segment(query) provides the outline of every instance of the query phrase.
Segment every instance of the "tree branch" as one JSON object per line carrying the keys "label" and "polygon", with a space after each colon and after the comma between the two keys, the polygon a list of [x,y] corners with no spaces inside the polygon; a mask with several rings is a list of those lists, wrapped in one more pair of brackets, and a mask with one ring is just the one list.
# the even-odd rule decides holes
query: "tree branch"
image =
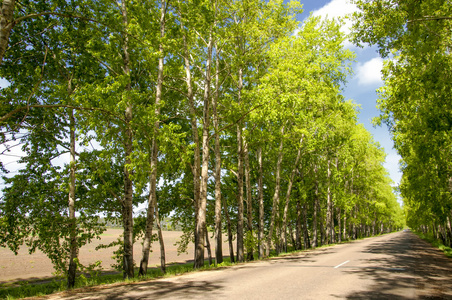
{"label": "tree branch", "polygon": [[[115,192],[110,189],[108,189],[108,192],[118,201],[123,205],[124,205],[124,203],[123,199],[118,196]],[[107,184],[104,178],[99,174],[97,174],[102,182],[103,182],[104,185],[108,185]]]}
{"label": "tree branch", "polygon": [[125,120],[111,112],[107,110],[99,108],[94,108],[78,107],[70,105],[25,105],[27,106],[20,107],[12,111],[1,117],[0,118],[0,123],[4,122],[6,120],[11,117],[15,114],[19,112],[24,110],[28,110],[31,108],[69,108],[79,110],[95,111],[99,111],[113,116],[118,119],[124,123],[126,123]]}
{"label": "tree branch", "polygon": [[[241,121],[249,114],[255,110],[263,106],[265,104],[261,104],[253,108],[241,116],[239,119],[232,123],[220,129],[219,129],[217,133],[219,133],[231,127]],[[210,135],[208,139],[209,140],[215,135]]]}
{"label": "tree branch", "polygon": [[[30,100],[34,94],[35,94],[37,89],[41,83],[43,79],[45,68],[46,61],[48,53],[48,48],[46,45],[45,49],[46,49],[43,62],[42,65],[40,77],[38,81],[35,85],[32,91],[27,100],[27,109],[26,107],[27,112],[20,122],[17,125],[13,130],[14,131],[16,131],[24,121],[27,115],[28,115],[29,107],[28,102],[29,104]],[[0,124],[2,122],[1,118],[0,120]]]}
{"label": "tree branch", "polygon": [[233,175],[237,177],[237,172],[233,171],[235,170],[230,169],[229,170]]}
{"label": "tree branch", "polygon": [[408,20],[407,23],[418,22],[428,21],[437,20],[452,20],[452,17],[442,16],[434,17],[436,16],[425,16],[422,18],[418,19]]}
{"label": "tree branch", "polygon": [[31,18],[43,16],[48,15],[53,15],[62,17],[75,18],[96,23],[103,24],[95,20],[87,18],[82,16],[72,15],[64,13],[50,12],[43,12],[39,13],[31,14],[24,16],[20,17],[14,20],[8,24],[5,28],[5,30],[9,30],[13,28],[16,24],[24,20]]}

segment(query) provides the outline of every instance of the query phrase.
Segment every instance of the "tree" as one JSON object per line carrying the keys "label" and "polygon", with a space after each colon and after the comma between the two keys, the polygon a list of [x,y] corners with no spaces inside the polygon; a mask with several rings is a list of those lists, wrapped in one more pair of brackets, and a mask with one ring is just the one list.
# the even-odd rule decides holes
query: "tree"
{"label": "tree", "polygon": [[[426,202],[424,208],[431,209],[435,220],[447,228],[447,219],[451,216],[450,191],[449,182],[452,175],[449,155],[447,150],[450,145],[450,107],[447,100],[450,94],[449,74],[451,69],[449,49],[451,45],[447,36],[451,29],[450,4],[446,1],[415,2],[411,1],[356,1],[361,11],[355,15],[354,38],[356,43],[366,43],[378,45],[381,57],[386,57],[390,54],[394,57],[385,63],[383,74],[385,85],[379,92],[379,107],[382,112],[376,123],[386,122],[392,134],[396,149],[402,158],[403,177],[401,191],[406,203],[414,208],[410,213],[416,213],[423,221],[410,224],[416,227],[430,223],[429,218],[416,209],[417,203]],[[419,179],[423,177],[426,181],[420,184]],[[436,197],[432,195],[443,195],[444,197]],[[408,216],[408,220],[416,219]]]}
{"label": "tree", "polygon": [[[40,236],[42,232],[42,248],[47,255],[51,256],[56,268],[61,272],[67,267],[68,289],[75,285],[77,249],[96,235],[99,231],[94,231],[81,238],[76,237],[78,233],[92,230],[91,218],[75,218],[76,208],[83,210],[87,203],[76,204],[76,123],[74,93],[84,81],[92,81],[101,74],[90,70],[91,59],[80,55],[83,47],[76,43],[85,38],[88,32],[85,20],[69,16],[62,18],[57,18],[58,12],[47,14],[46,20],[40,18],[47,13],[35,13],[35,9],[45,10],[50,9],[46,4],[24,6],[20,13],[24,15],[19,17],[8,26],[14,26],[17,33],[10,38],[14,45],[6,55],[7,64],[2,66],[2,75],[8,78],[11,84],[4,92],[9,99],[10,111],[3,116],[2,129],[15,140],[15,133],[22,135],[23,148],[28,150],[29,156],[22,159],[29,167],[37,162],[35,158],[42,154],[43,162],[47,161],[48,172],[52,172],[62,179],[55,180],[50,177],[34,182],[38,190],[46,181],[55,182],[62,180],[68,180],[67,192],[69,200],[66,207],[62,206],[53,212],[59,216],[56,222],[62,222],[61,226],[67,226],[67,231],[61,233],[55,232],[52,237],[44,230],[36,229],[35,234]],[[63,174],[51,161],[67,152],[70,152],[70,167],[64,169],[68,175]],[[26,190],[19,177],[33,176],[28,170],[22,170],[20,176],[4,179],[11,184],[11,189]],[[27,214],[27,209],[36,213],[32,200],[24,196],[23,214]],[[63,238],[63,243],[57,251],[62,257],[53,257],[55,253],[50,249],[60,244],[52,244],[54,239]],[[7,218],[18,218],[16,222],[9,224],[9,231],[19,230],[16,226],[26,225],[17,217],[10,215]],[[9,201],[14,201],[8,196],[13,191],[7,190],[4,206],[11,207]],[[71,10],[76,3],[59,6],[60,10]],[[27,88],[27,82],[35,84],[25,95],[22,90]],[[50,29],[45,21],[53,22],[60,25]],[[39,227],[37,220],[30,220],[29,225]],[[56,195],[55,187],[49,189],[48,195]],[[53,223],[51,220],[44,218],[43,222]],[[10,210],[5,210],[5,216],[12,213]],[[33,246],[30,251],[33,251],[41,246]],[[10,124],[11,119],[21,121]],[[80,109],[77,118],[82,116]],[[34,56],[37,60],[26,58]],[[36,64],[42,64],[38,70]],[[5,240],[14,239],[14,235]],[[74,30],[78,34],[70,34]],[[50,218],[55,217],[49,213]],[[36,207],[42,207],[36,203]],[[67,210],[67,216],[63,215]],[[27,241],[26,237],[21,241]],[[40,36],[35,34],[41,32]]]}
{"label": "tree", "polygon": [[[152,140],[150,165],[151,173],[149,187],[150,185],[150,190],[147,213],[146,228],[143,244],[143,254],[140,265],[139,275],[146,275],[147,269],[152,235],[152,228],[154,225],[154,213],[158,216],[156,188],[157,179],[158,157],[159,149],[158,144],[158,140],[160,123],[159,119],[161,106],[162,96],[164,68],[164,41],[166,26],[166,16],[168,9],[168,2],[163,0],[162,0],[160,10],[160,32],[158,49],[159,53],[158,64],[158,70],[156,90],[155,101],[154,122]],[[162,264],[162,270],[166,270],[164,264]]]}

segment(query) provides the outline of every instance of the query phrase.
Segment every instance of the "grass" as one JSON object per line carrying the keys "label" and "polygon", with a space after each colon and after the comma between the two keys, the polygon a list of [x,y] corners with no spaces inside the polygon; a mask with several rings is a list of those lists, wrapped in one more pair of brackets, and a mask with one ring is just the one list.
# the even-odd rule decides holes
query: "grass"
{"label": "grass", "polygon": [[434,247],[440,249],[448,258],[452,258],[452,248],[445,245],[439,240],[430,235],[424,235],[423,233],[415,232],[420,238],[428,242]]}
{"label": "grass", "polygon": [[[204,267],[197,270],[193,270],[193,263],[176,263],[168,264],[166,268],[166,274],[164,274],[159,267],[148,268],[147,276],[141,277],[137,277],[124,281],[122,274],[123,273],[103,274],[91,277],[83,275],[78,276],[75,288],[82,288],[122,282],[136,282],[150,280],[163,277],[170,277],[179,275],[200,270],[216,269],[234,265],[234,263],[231,263],[229,258],[225,257],[224,262],[216,266],[214,265],[209,265],[206,259]],[[56,278],[51,281],[36,281],[28,282],[26,281],[10,283],[0,285],[0,299],[17,299],[29,297],[37,297],[55,293],[67,290],[66,285],[66,280],[61,278]],[[134,273],[138,274],[138,269],[136,269]]]}

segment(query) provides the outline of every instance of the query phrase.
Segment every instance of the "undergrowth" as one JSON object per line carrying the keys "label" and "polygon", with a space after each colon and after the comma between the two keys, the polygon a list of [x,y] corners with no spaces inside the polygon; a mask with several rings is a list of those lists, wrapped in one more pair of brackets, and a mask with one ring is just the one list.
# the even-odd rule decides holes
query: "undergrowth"
{"label": "undergrowth", "polygon": [[444,252],[444,253],[448,258],[452,258],[452,248],[445,245],[439,240],[430,235],[424,235],[426,234],[416,232],[417,235],[422,239],[428,242],[434,247],[439,249]]}

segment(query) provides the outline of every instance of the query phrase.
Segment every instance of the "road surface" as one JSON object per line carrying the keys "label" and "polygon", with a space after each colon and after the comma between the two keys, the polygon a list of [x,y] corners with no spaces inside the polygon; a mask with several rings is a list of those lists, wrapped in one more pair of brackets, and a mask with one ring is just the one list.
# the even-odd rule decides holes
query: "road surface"
{"label": "road surface", "polygon": [[452,299],[452,261],[410,232],[400,232],[315,250],[296,255],[238,265],[227,269],[200,272],[169,278],[106,288],[98,288],[80,293],[68,292],[48,297],[52,299],[260,299],[431,299]]}

